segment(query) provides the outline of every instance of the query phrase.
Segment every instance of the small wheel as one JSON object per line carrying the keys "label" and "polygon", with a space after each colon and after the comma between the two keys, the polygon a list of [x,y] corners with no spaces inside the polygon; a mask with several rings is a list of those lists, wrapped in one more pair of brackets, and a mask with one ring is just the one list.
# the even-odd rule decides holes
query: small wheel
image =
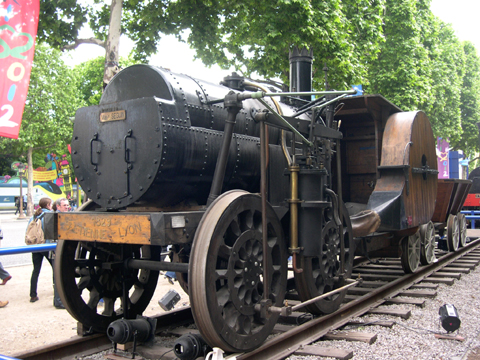
{"label": "small wheel", "polygon": [[[340,232],[338,227],[333,220],[331,207],[324,212],[325,225],[323,229],[319,230],[320,235],[318,241],[321,241],[322,256],[314,257],[298,256],[298,267],[302,268],[303,272],[294,274],[296,286],[299,297],[302,302],[336,289],[345,285],[339,276],[340,268]],[[352,272],[354,255],[354,248],[352,230],[346,207],[343,207],[343,234],[345,254],[345,273],[346,277],[350,276]],[[340,306],[346,294],[346,290],[306,306],[305,309],[310,312],[316,314],[326,314],[336,311]]]}
{"label": "small wheel", "polygon": [[273,312],[262,317],[259,312],[264,294],[263,262],[266,255],[268,266],[268,298],[274,306],[282,306],[287,284],[287,251],[281,224],[272,207],[267,203],[268,254],[263,253],[262,209],[260,196],[243,191],[233,190],[223,194],[215,200],[205,213],[196,231],[189,263],[189,292],[192,311],[196,324],[204,340],[212,347],[219,347],[226,351],[237,352],[249,351],[258,347],[271,333],[279,315]]}
{"label": "small wheel", "polygon": [[422,265],[428,265],[433,263],[436,259],[434,249],[435,251],[435,230],[434,225],[431,221],[426,224],[420,226],[419,233],[420,231],[421,244],[420,261]]}
{"label": "small wheel", "polygon": [[460,213],[458,214],[457,214],[459,229],[459,245],[460,247],[464,247],[466,245],[467,241],[467,223],[465,215],[461,213]]}
{"label": "small wheel", "polygon": [[449,215],[447,222],[447,240],[448,248],[450,252],[454,252],[457,251],[459,247],[460,235],[459,225],[458,218],[456,215]]}
{"label": "small wheel", "polygon": [[402,253],[401,257],[401,261],[402,267],[405,273],[414,273],[418,268],[420,263],[421,241],[419,230],[415,234],[408,236],[404,237],[401,241]]}
{"label": "small wheel", "polygon": [[[125,270],[123,264],[130,258],[160,261],[160,247],[123,244],[97,243],[72,241],[59,241],[56,249],[55,268],[55,281],[61,300],[70,314],[86,327],[98,332],[105,332],[109,324],[114,320],[125,317],[123,298],[124,290],[128,292],[127,316],[134,319],[146,309],[154,293],[158,280],[158,271],[142,270]],[[98,306],[101,298],[104,303],[103,308]]]}

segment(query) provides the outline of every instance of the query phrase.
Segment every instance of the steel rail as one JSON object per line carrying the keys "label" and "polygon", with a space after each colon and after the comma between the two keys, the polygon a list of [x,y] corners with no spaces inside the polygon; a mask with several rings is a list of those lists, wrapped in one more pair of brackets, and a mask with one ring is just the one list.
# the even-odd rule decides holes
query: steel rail
{"label": "steel rail", "polygon": [[[406,275],[368,293],[361,297],[342,306],[334,313],[322,316],[294,328],[280,335],[265,343],[260,347],[248,353],[231,354],[225,358],[234,360],[271,359],[284,359],[300,348],[317,340],[330,331],[341,327],[355,317],[360,316],[391,298],[410,286],[423,280],[435,272],[457,260],[467,253],[480,247],[480,238],[453,252],[440,257],[436,263],[420,268],[416,273]],[[103,351],[114,347],[105,334],[92,334],[94,335],[74,337],[68,340],[14,354],[11,357],[27,360],[39,360],[71,358]],[[187,323],[192,323],[193,319],[190,307],[176,310],[157,316],[157,333],[175,326],[181,326]]]}
{"label": "steel rail", "polygon": [[[106,334],[97,334],[82,336],[75,336],[70,339],[45,346],[13,354],[12,357],[24,360],[45,360],[69,358],[74,358],[93,354],[113,348],[113,346]],[[190,307],[171,311],[167,313],[156,316],[157,324],[156,333],[170,328],[173,324],[176,326],[181,326],[188,323],[193,323],[193,318]]]}
{"label": "steel rail", "polygon": [[453,262],[467,253],[479,247],[480,247],[480,239],[471,242],[464,247],[455,252],[449,253],[442,257],[435,263],[421,268],[415,273],[406,275],[387,284],[361,297],[342,306],[335,312],[315,319],[294,328],[274,338],[252,352],[232,355],[227,359],[245,360],[284,359],[292,354],[301,347],[309,344],[317,340],[332,330],[337,329],[349,322],[352,318],[360,316],[389,299],[410,286],[421,281],[437,271]]}

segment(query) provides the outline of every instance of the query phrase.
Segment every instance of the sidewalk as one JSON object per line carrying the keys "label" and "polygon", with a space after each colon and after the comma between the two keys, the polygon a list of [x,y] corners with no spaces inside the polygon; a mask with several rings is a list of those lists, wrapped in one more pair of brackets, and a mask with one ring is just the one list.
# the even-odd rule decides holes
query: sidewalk
{"label": "sidewalk", "polygon": [[15,216],[15,210],[1,210],[0,213],[0,221],[28,221],[29,219],[30,218],[26,216],[26,212],[24,212],[25,218],[23,219],[19,219],[19,216],[18,212]]}

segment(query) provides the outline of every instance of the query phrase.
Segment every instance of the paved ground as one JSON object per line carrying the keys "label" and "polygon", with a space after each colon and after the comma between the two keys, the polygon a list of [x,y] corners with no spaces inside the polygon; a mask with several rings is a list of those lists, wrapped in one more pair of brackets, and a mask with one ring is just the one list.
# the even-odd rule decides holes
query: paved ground
{"label": "paved ground", "polygon": [[[12,275],[12,279],[4,286],[0,286],[0,301],[8,300],[9,304],[5,307],[0,309],[0,354],[11,356],[17,353],[50,344],[76,336],[77,323],[66,310],[56,309],[53,305],[52,269],[49,263],[44,259],[38,283],[38,295],[40,300],[34,303],[29,303],[29,295],[30,279],[33,268],[31,254],[25,254],[0,256],[0,260],[8,272]],[[4,239],[1,243],[2,248],[25,246],[24,237],[28,219],[19,219],[14,215],[14,211],[0,211],[0,224],[4,233]],[[188,305],[189,298],[181,289],[177,281],[173,286],[162,276],[160,276],[153,298],[144,314],[146,316],[153,316],[163,311],[158,302],[170,289],[174,289],[182,296],[176,307]]]}
{"label": "paved ground", "polygon": [[[4,239],[0,241],[1,247],[14,247],[25,246],[24,237],[25,239],[25,233],[29,218],[19,219],[17,215],[14,214],[14,210],[2,210],[0,213],[0,225],[3,231]],[[20,265],[25,265],[31,263],[31,255],[30,253],[16,255],[0,256],[0,260],[4,267]]]}

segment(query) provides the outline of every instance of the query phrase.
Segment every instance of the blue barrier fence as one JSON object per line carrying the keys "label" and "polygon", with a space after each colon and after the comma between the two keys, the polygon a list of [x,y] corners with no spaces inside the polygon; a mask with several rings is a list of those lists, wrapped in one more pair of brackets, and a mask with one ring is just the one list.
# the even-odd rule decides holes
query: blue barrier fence
{"label": "blue barrier fence", "polygon": [[42,244],[16,247],[0,248],[0,256],[3,255],[12,255],[25,253],[42,252],[53,251],[56,249],[57,243],[50,243],[46,244]]}
{"label": "blue barrier fence", "polygon": [[467,215],[464,217],[468,220],[471,220],[471,229],[475,229],[475,220],[480,220],[480,211],[470,210],[463,210],[465,211],[461,211],[461,213]]}
{"label": "blue barrier fence", "polygon": [[0,355],[0,360],[21,360],[17,358],[14,358],[4,355]]}

